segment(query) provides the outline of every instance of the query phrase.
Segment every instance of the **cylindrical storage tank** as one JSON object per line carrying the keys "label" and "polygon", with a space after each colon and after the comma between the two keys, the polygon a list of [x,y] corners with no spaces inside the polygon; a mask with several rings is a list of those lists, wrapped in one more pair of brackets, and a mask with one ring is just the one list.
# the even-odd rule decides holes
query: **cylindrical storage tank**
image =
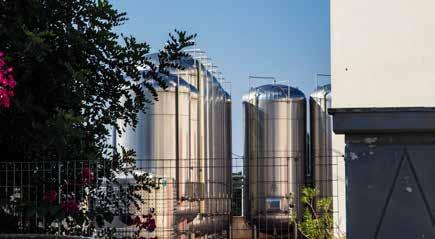
{"label": "cylindrical storage tank", "polygon": [[[196,167],[198,158],[198,144],[197,140],[198,128],[197,118],[198,102],[198,90],[193,86],[188,83],[189,90],[189,94],[181,90],[181,83],[178,92],[178,136],[179,140],[178,151],[178,164],[176,164],[178,172],[178,201],[176,209],[177,222],[182,223],[179,226],[179,231],[186,231],[188,227],[187,223],[193,220],[199,214],[199,202],[195,198],[195,194],[194,190],[195,186],[198,182],[198,168]],[[188,141],[188,148],[183,147],[182,142]]]}
{"label": "cylindrical storage tank", "polygon": [[195,88],[195,91],[191,90],[190,111],[190,160],[189,170],[190,180],[192,184],[189,188],[189,199],[198,201],[200,199],[199,188],[199,121],[198,117],[199,93]]}
{"label": "cylindrical storage tank", "polygon": [[[139,206],[139,212],[135,205],[130,205],[129,209],[130,210],[123,215],[115,216],[112,222],[105,226],[116,228],[115,238],[120,238],[133,237],[138,230],[136,225],[127,226],[126,222],[133,220],[134,217],[148,214],[150,209],[154,209],[153,217],[156,223],[156,230],[153,232],[141,231],[139,237],[150,238],[152,237],[170,239],[177,238],[177,233],[174,212],[176,208],[176,181],[172,178],[166,178],[159,175],[152,175],[161,186],[158,188],[154,188],[149,191],[142,190],[138,192],[141,196],[143,201]],[[126,175],[122,173],[118,175],[118,183],[125,188],[135,184],[136,182],[132,174]],[[147,172],[143,170],[136,170],[135,174],[140,175]]]}
{"label": "cylindrical storage tank", "polygon": [[299,90],[286,85],[270,84],[253,88],[244,98],[245,126],[245,175],[247,175],[247,195],[245,203],[247,218],[261,231],[269,233],[287,233],[289,229],[289,215],[300,217],[302,212],[300,203],[301,191],[305,180],[306,115],[306,100],[304,94]]}
{"label": "cylindrical storage tank", "polygon": [[207,146],[205,162],[205,174],[206,186],[205,195],[206,212],[207,216],[211,216],[214,211],[214,203],[213,199],[214,187],[213,183],[214,173],[213,166],[214,150],[214,116],[214,111],[215,93],[213,85],[213,81],[211,73],[207,71],[207,75],[206,80],[207,81],[206,88],[206,118]]}
{"label": "cylindrical storage tank", "polygon": [[224,127],[225,137],[224,141],[225,145],[225,162],[224,166],[225,178],[224,186],[225,194],[225,199],[224,210],[225,214],[229,215],[231,214],[231,210],[232,180],[232,112],[231,107],[232,109],[231,96],[225,91],[224,101],[225,99],[225,106],[224,104],[225,109],[224,113],[225,117],[225,125]]}
{"label": "cylindrical storage tank", "polygon": [[[146,172],[151,173],[169,181],[173,181],[177,184],[171,186],[174,190],[174,196],[168,195],[164,200],[160,198],[157,204],[176,204],[175,211],[159,210],[156,207],[157,220],[157,230],[162,230],[166,232],[170,230],[174,230],[180,223],[184,224],[194,218],[199,211],[199,202],[190,200],[192,191],[191,187],[197,180],[192,174],[190,167],[193,164],[191,158],[198,159],[194,152],[190,152],[197,147],[192,139],[196,136],[195,125],[197,120],[195,116],[191,117],[191,108],[197,107],[197,90],[180,77],[173,75],[169,75],[165,80],[168,86],[167,89],[163,89],[155,82],[152,83],[158,94],[158,100],[148,107],[145,113],[138,113],[138,123],[135,129],[128,127],[122,135],[117,137],[117,143],[127,149],[132,149],[136,151],[137,167]],[[172,228],[165,228],[173,221]]]}
{"label": "cylindrical storage tank", "polygon": [[331,85],[326,85],[313,92],[310,96],[310,122],[311,144],[312,173],[314,186],[319,192],[319,197],[333,197],[333,166],[332,133],[332,118],[327,111],[331,106]]}
{"label": "cylindrical storage tank", "polygon": [[208,145],[207,118],[207,102],[208,104],[207,95],[207,76],[205,67],[201,64],[197,63],[198,73],[198,88],[199,92],[198,99],[198,122],[199,126],[198,130],[199,138],[199,174],[201,207],[201,212],[203,215],[205,208],[205,203],[206,183],[208,175],[206,170],[207,164]]}
{"label": "cylindrical storage tank", "polygon": [[210,109],[211,81],[210,83],[211,75],[207,70],[205,66],[197,62],[196,64],[198,69],[197,73],[198,79],[197,78],[199,93],[198,101],[199,107],[198,106],[199,130],[199,158],[200,200],[200,216],[199,220],[194,222],[192,229],[197,235],[203,235],[208,233],[208,225],[211,225],[210,206],[210,184],[210,164],[209,160],[210,156],[210,150],[212,141],[210,131]]}
{"label": "cylindrical storage tank", "polygon": [[217,80],[215,76],[203,66],[199,64],[198,68],[199,105],[199,126],[199,136],[204,139],[200,144],[200,179],[204,186],[204,199],[201,203],[201,218],[190,228],[198,235],[211,235],[221,233],[227,226],[228,221],[225,216],[225,212],[224,208],[225,202],[225,189],[224,189],[226,169],[227,160],[226,149],[228,142],[226,141],[225,98],[227,94]]}
{"label": "cylindrical storage tank", "polygon": [[223,97],[223,90],[221,86],[215,77],[213,77],[214,91],[215,92],[214,99],[214,106],[213,123],[214,139],[214,146],[213,169],[214,170],[213,177],[213,189],[214,209],[214,213],[219,216],[223,215],[222,204],[222,198],[223,190],[222,186],[224,178],[223,166],[224,158],[224,113],[223,108],[224,104]]}
{"label": "cylindrical storage tank", "polygon": [[213,176],[213,189],[214,213],[216,217],[216,222],[219,226],[223,228],[227,225],[228,221],[224,207],[226,191],[225,187],[226,179],[226,155],[225,150],[227,142],[225,142],[225,96],[225,92],[221,85],[215,77],[213,77],[214,89],[215,89],[214,106],[214,120],[213,118],[214,125],[214,150],[213,167],[214,171]]}

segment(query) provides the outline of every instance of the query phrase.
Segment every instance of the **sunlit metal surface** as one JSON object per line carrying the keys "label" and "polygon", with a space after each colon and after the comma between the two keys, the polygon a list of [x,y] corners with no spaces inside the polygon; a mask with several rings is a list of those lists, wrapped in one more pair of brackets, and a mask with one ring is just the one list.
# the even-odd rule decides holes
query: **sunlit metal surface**
{"label": "sunlit metal surface", "polygon": [[310,96],[310,116],[311,120],[310,122],[311,144],[311,156],[313,164],[313,177],[314,185],[319,191],[319,197],[333,197],[333,185],[334,181],[333,176],[333,159],[334,157],[332,147],[332,118],[327,111],[331,106],[331,85],[326,85],[313,92]]}
{"label": "sunlit metal surface", "polygon": [[[135,130],[127,128],[125,133],[116,139],[118,144],[136,151],[138,160],[138,165],[141,169],[163,177],[174,178],[177,185],[173,199],[174,211],[166,214],[165,222],[173,222],[168,230],[173,230],[186,235],[193,233],[200,235],[209,235],[219,233],[228,229],[231,203],[231,99],[214,74],[198,60],[188,59],[184,64],[185,70],[171,70],[171,75],[165,79],[169,88],[163,90],[156,83],[152,83],[157,91],[159,100],[149,107],[145,114],[139,114],[137,126]],[[157,64],[155,54],[149,58]]]}
{"label": "sunlit metal surface", "polygon": [[245,211],[248,219],[261,231],[272,230],[276,232],[288,230],[290,215],[301,215],[300,195],[305,176],[304,172],[306,139],[306,100],[304,95],[300,90],[284,85],[271,84],[253,88],[244,98],[245,128],[245,174],[247,178],[247,188],[245,197]]}

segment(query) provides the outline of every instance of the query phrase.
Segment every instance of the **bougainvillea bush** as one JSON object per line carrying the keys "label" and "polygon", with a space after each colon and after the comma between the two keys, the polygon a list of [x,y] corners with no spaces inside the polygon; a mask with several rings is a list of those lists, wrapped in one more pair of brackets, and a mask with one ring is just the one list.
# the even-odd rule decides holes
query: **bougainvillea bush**
{"label": "bougainvillea bush", "polygon": [[9,108],[11,99],[14,95],[14,89],[16,85],[13,74],[13,68],[9,66],[7,66],[5,59],[4,52],[0,51],[0,107]]}
{"label": "bougainvillea bush", "polygon": [[[8,222],[1,225],[2,232],[25,233],[48,233],[52,234],[90,236],[102,238],[112,238],[116,236],[122,238],[144,238],[156,229],[156,225],[152,209],[148,209],[148,213],[142,213],[145,209],[141,207],[143,200],[140,195],[144,192],[150,192],[158,187],[156,180],[146,173],[138,173],[135,167],[134,153],[130,151],[124,153],[122,158],[119,154],[104,165],[94,161],[56,162],[30,163],[24,166],[20,163],[9,163],[0,165],[0,175],[10,181],[11,186],[0,192],[2,198],[7,198],[7,203],[2,202],[1,216]],[[127,234],[119,234],[114,227],[129,227],[133,233]],[[130,183],[121,182],[119,178],[130,178]],[[119,218],[118,223],[113,225],[115,216]],[[27,176],[18,177],[24,172]]]}
{"label": "bougainvillea bush", "polygon": [[[2,58],[0,94],[0,187],[7,190],[0,190],[0,215],[4,219],[0,226],[0,232],[27,232],[36,231],[62,234],[91,235],[99,225],[109,225],[113,217],[125,213],[126,208],[138,205],[139,195],[136,191],[153,187],[152,181],[144,174],[134,175],[134,154],[127,149],[115,153],[114,146],[108,143],[113,127],[119,135],[126,126],[136,127],[138,113],[146,110],[146,106],[159,98],[150,80],[155,79],[163,89],[166,85],[162,78],[173,68],[182,68],[177,62],[188,55],[182,49],[193,45],[194,36],[182,31],[175,31],[159,53],[159,64],[155,65],[147,57],[150,47],[147,43],[139,41],[132,36],[119,35],[114,29],[128,20],[126,14],[115,9],[108,0],[1,0],[0,5],[0,49],[3,53]],[[121,185],[118,180],[119,175],[128,175],[136,179],[133,185]],[[149,69],[144,72],[139,69]],[[125,123],[119,125],[119,120]]]}

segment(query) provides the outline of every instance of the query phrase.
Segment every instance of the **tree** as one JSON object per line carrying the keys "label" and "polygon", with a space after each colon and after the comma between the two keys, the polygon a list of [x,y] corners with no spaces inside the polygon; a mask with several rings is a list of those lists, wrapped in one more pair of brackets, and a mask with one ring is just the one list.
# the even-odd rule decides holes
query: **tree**
{"label": "tree", "polygon": [[[187,55],[182,49],[192,45],[194,36],[176,30],[176,36],[171,36],[164,49],[160,51],[159,66],[155,65],[145,57],[151,48],[148,44],[139,42],[132,36],[121,36],[123,44],[119,44],[120,36],[113,31],[114,27],[121,25],[127,20],[126,14],[115,10],[109,2],[104,0],[2,0],[0,4],[0,48],[5,54],[6,60],[14,69],[17,86],[11,108],[0,110],[0,150],[2,154],[1,160],[59,160],[94,160],[101,157],[109,131],[107,126],[115,124],[118,118],[134,126],[137,122],[136,117],[138,112],[143,111],[146,104],[158,97],[149,80],[153,77],[164,87],[165,83],[160,78],[168,73],[169,68],[180,68],[176,61]],[[151,69],[144,74],[138,69],[144,67]]]}
{"label": "tree", "polygon": [[[107,144],[107,139],[110,134],[109,126],[115,126],[118,133],[122,133],[122,127],[116,124],[117,120],[122,120],[127,125],[135,126],[137,122],[137,114],[145,109],[145,105],[159,98],[150,81],[155,79],[162,87],[166,87],[163,77],[172,69],[181,69],[180,60],[188,55],[181,50],[192,45],[195,35],[189,35],[185,32],[176,30],[159,53],[159,64],[154,64],[146,56],[151,48],[147,43],[139,42],[132,36],[121,36],[114,32],[114,28],[124,23],[127,19],[126,14],[117,10],[106,0],[0,0],[0,48],[8,65],[13,67],[15,96],[11,99],[10,107],[0,107],[0,161],[61,162],[97,162],[82,166],[79,174],[81,190],[87,186],[86,192],[96,190],[104,183],[107,188],[118,186],[115,173],[132,173],[134,169],[134,152],[125,149],[122,154],[112,154],[111,146]],[[57,190],[34,191],[35,197],[45,203],[46,209],[22,201],[22,197],[19,205],[30,215],[45,215],[53,220],[59,220],[59,215],[71,214],[75,215],[73,224],[79,225],[84,221],[102,223],[111,219],[119,210],[109,211],[117,206],[112,203],[118,199],[114,193],[110,195],[99,195],[107,203],[92,211],[86,211],[84,215],[77,213],[76,204],[90,195],[78,191],[74,194],[77,198],[71,199],[71,195],[62,196],[65,182],[57,182],[47,185]],[[155,186],[146,175],[135,175],[136,181],[142,184],[126,186],[126,202],[136,202],[141,198],[134,192],[148,189]],[[25,176],[44,185],[53,181],[37,174],[41,168],[35,167],[32,175]],[[50,167],[51,172],[55,172],[59,175],[69,175],[76,172],[69,171],[64,167]],[[110,163],[110,169],[101,166]],[[67,181],[67,185],[78,182]],[[101,176],[93,178],[93,174]],[[3,210],[2,215],[8,212]]]}

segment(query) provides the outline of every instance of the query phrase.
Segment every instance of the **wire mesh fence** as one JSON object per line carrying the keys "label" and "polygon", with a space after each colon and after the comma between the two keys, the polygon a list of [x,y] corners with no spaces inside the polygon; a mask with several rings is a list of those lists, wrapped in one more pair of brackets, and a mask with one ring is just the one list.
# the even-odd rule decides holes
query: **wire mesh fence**
{"label": "wire mesh fence", "polygon": [[314,175],[297,176],[294,172],[300,172],[296,157],[257,157],[249,159],[240,156],[233,159],[233,201],[232,233],[231,238],[306,238],[300,227],[304,219],[303,214],[308,206],[300,201],[301,191],[305,188],[314,188],[318,191],[313,201],[327,198],[331,199],[331,209],[329,213],[333,219],[330,230],[340,239],[343,235],[343,229],[338,222],[342,216],[344,197],[344,155],[334,155],[332,156],[317,156],[324,158],[322,165],[313,164],[313,171],[319,174],[314,181]]}
{"label": "wire mesh fence", "polygon": [[[295,177],[290,166],[293,158],[285,159],[267,157],[272,161],[264,159],[262,163],[252,165],[244,157],[232,157],[232,172],[228,172],[228,166],[217,159],[213,164],[206,167],[200,161],[192,163],[190,159],[180,167],[170,164],[164,164],[165,160],[160,160],[161,164],[151,164],[149,160],[136,160],[135,166],[123,165],[113,165],[113,162],[97,161],[79,161],[21,162],[0,162],[0,211],[3,222],[0,226],[0,233],[33,233],[88,236],[98,238],[256,238],[305,238],[295,226],[295,218],[300,219],[303,208],[297,195],[303,187],[307,186],[305,177]],[[343,160],[343,156],[333,156],[330,165],[322,165],[333,169],[332,176],[322,181],[334,202],[333,210],[334,218],[339,216],[340,193],[337,186],[340,180],[338,160]],[[221,174],[225,171],[227,176],[216,177],[211,181],[203,175],[205,171]],[[229,174],[232,180],[226,179]],[[152,161],[158,162],[159,158]]]}

